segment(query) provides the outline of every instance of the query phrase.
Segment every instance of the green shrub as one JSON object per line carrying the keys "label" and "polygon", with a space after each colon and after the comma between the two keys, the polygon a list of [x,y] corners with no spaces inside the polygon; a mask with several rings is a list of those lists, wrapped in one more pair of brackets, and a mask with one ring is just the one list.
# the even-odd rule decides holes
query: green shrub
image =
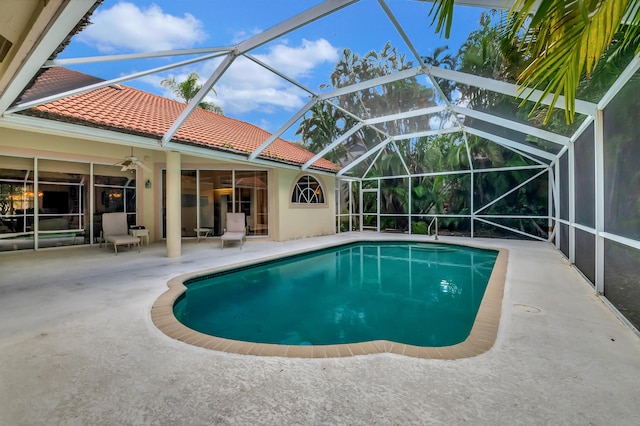
{"label": "green shrub", "polygon": [[412,224],[412,233],[415,234],[427,234],[428,232],[428,226],[426,222],[422,221],[413,221]]}

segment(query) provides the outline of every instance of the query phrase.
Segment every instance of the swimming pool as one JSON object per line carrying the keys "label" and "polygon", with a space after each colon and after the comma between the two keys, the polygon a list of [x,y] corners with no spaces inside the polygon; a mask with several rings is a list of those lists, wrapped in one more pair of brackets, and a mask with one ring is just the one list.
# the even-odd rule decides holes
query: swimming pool
{"label": "swimming pool", "polygon": [[464,356],[460,349],[473,343],[472,352],[483,352],[493,344],[497,330],[503,285],[491,285],[496,258],[502,263],[499,251],[426,242],[359,242],[270,260],[227,270],[218,270],[184,277],[153,306],[152,317],[159,328],[172,337],[195,345],[233,352],[296,356],[341,356],[362,353],[392,352],[424,357],[453,358]]}

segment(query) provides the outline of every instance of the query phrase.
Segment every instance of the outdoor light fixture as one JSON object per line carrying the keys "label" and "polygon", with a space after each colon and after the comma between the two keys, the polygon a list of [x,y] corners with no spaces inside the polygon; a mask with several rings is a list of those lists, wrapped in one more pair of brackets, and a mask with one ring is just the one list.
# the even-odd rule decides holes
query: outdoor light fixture
{"label": "outdoor light fixture", "polygon": [[148,178],[145,182],[145,188],[149,189],[152,188],[152,182]]}

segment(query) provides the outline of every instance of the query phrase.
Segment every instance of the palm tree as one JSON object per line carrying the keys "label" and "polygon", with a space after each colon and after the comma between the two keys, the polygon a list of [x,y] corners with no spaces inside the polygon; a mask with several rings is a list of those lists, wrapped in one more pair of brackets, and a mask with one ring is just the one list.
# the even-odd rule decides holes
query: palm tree
{"label": "palm tree", "polygon": [[[424,56],[421,58],[424,63],[429,66],[442,68],[452,70],[456,69],[457,62],[453,55],[447,52],[449,46],[442,46],[436,48],[431,56]],[[445,96],[449,99],[451,99],[451,94],[455,88],[455,84],[453,81],[440,79],[438,83]]]}
{"label": "palm tree", "polygon": [[[203,86],[199,83],[199,77],[197,73],[193,72],[187,76],[187,79],[181,82],[177,82],[174,75],[167,79],[163,79],[160,83],[162,86],[167,88],[178,98],[188,104],[196,95]],[[201,108],[218,114],[224,115],[223,109],[214,103],[202,101],[197,105]],[[215,90],[211,89],[214,92],[215,94]]]}
{"label": "palm tree", "polygon": [[[339,124],[345,121],[342,113],[331,104],[327,103],[317,103],[310,109],[311,115],[302,121],[296,133],[302,135],[302,146],[306,149],[314,153],[320,152],[329,143],[344,133],[345,130],[340,128]],[[330,152],[325,158],[338,164],[344,161],[347,155],[347,151],[344,146],[340,146]]]}
{"label": "palm tree", "polygon": [[[355,118],[343,112],[349,110],[354,116],[369,117],[376,117],[427,106],[433,104],[434,93],[432,89],[420,85],[415,77],[404,80],[392,82],[376,88],[365,89],[343,95],[330,101],[337,103],[341,108],[335,108],[329,103],[320,104],[313,107],[310,115],[303,119],[297,131],[301,135],[304,142],[312,151],[317,152],[350,129],[356,124]],[[344,50],[330,77],[330,84],[321,86],[321,89],[331,88],[335,89],[397,72],[411,67],[410,63],[387,42],[380,52],[371,51],[362,56],[348,49]],[[365,127],[352,136],[343,146],[334,151],[338,152],[331,159],[343,164],[354,159],[349,155],[352,148],[371,149],[381,141],[379,134],[369,127]],[[418,130],[419,121],[412,118],[401,120],[396,120],[377,124],[378,128],[392,135]],[[334,129],[337,124],[339,130]]]}
{"label": "palm tree", "polygon": [[[525,87],[542,90],[546,94],[556,93],[551,105],[544,120],[549,120],[559,95],[564,95],[565,103],[565,118],[568,123],[574,120],[576,92],[583,75],[589,76],[594,70],[606,51],[618,36],[621,49],[636,43],[640,32],[640,0],[604,0],[582,1],[534,0],[516,0],[510,11],[512,25],[508,35],[511,40],[518,40],[518,46],[527,57],[531,58],[531,63],[518,75],[518,83]],[[429,14],[433,16],[433,22],[437,22],[436,31],[449,37],[453,13],[454,0],[435,0]],[[635,47],[635,53],[640,52],[640,47]],[[528,96],[531,92],[524,92],[524,97]]]}

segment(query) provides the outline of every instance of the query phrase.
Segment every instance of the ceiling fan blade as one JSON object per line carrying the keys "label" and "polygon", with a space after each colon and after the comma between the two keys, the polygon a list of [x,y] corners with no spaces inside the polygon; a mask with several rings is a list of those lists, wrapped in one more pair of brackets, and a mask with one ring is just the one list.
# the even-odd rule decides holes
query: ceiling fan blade
{"label": "ceiling fan blade", "polygon": [[149,167],[144,164],[140,159],[132,155],[126,157],[122,160],[114,164],[114,166],[119,166],[123,172],[129,170],[137,170],[138,166],[142,167],[145,171],[151,171]]}

